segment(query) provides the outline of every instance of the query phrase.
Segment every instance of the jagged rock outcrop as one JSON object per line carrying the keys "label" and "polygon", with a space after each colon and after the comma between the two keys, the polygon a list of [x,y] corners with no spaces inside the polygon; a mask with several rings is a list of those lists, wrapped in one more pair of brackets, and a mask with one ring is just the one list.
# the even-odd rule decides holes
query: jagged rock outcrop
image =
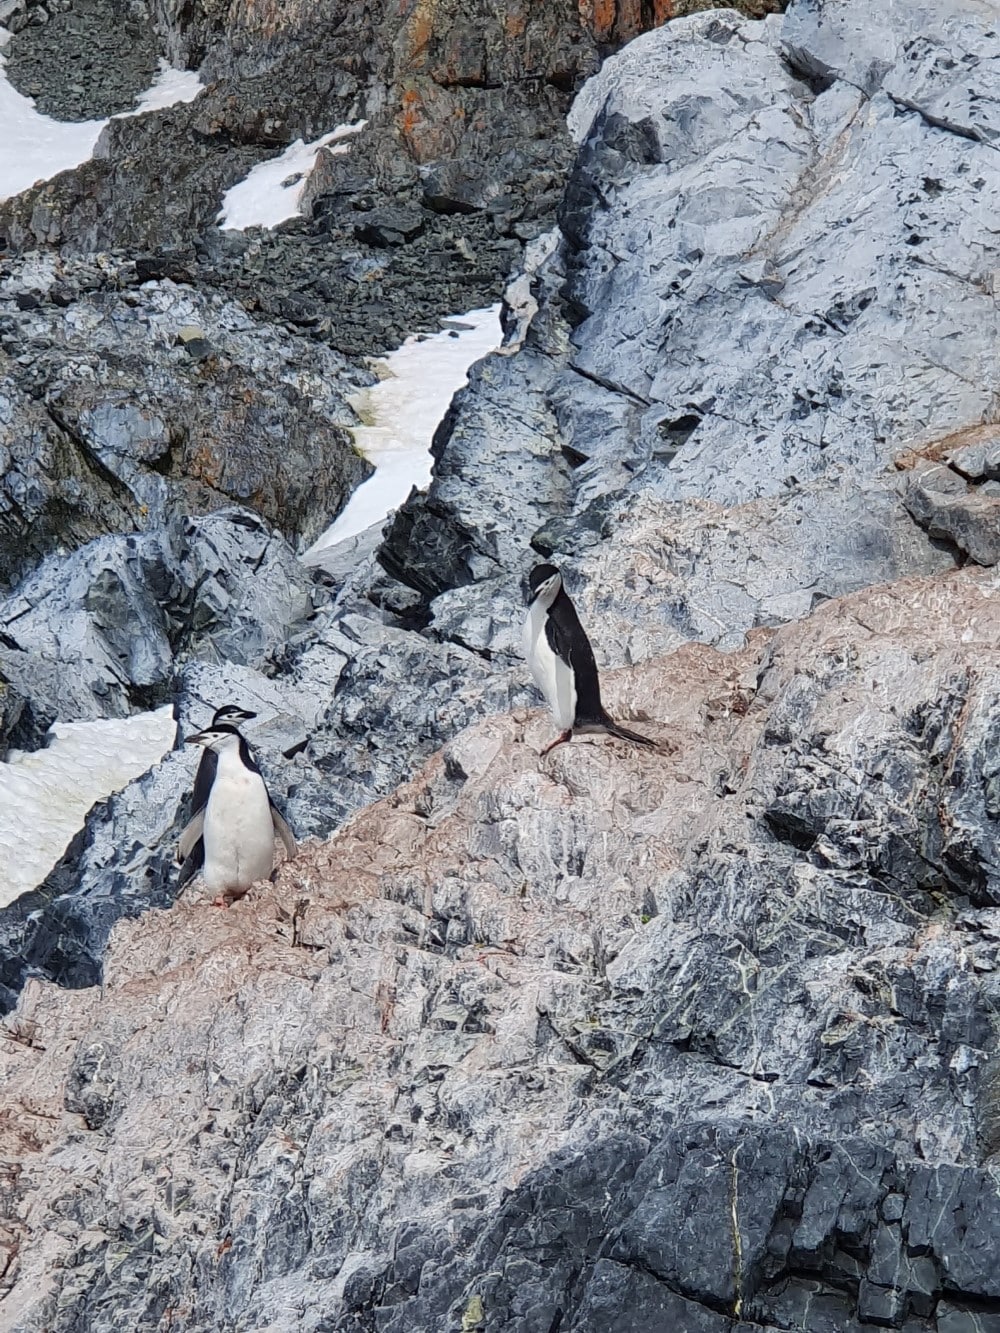
{"label": "jagged rock outcrop", "polygon": [[0,518],[0,549],[11,573],[55,545],[78,546],[98,534],[157,529],[173,516],[202,514],[234,502],[251,508],[293,540],[308,545],[331,520],[372,468],[356,451],[347,429],[356,419],[344,396],[367,377],[327,348],[274,330],[262,331],[237,305],[192,289],[176,271],[172,277],[151,274],[138,263],[60,262],[50,257],[11,265],[0,301],[0,342],[11,353],[28,346],[31,353],[11,358],[0,392],[11,459],[0,484],[11,502]]}
{"label": "jagged rock outcrop", "polygon": [[[55,246],[65,255],[117,249],[181,256],[194,281],[220,287],[261,317],[303,327],[348,353],[386,350],[415,328],[432,327],[437,318],[494,301],[521,245],[550,226],[573,151],[564,121],[573,93],[607,49],[672,16],[668,3],[577,5],[568,0],[471,5],[438,0],[358,6],[339,1],[221,6],[159,0],[150,7],[163,52],[176,66],[199,69],[208,86],[195,102],[108,124],[92,161],[0,205],[0,238],[15,252]],[[220,239],[215,227],[224,192],[250,169],[299,137],[309,141],[365,117],[369,126],[344,157],[325,154],[306,195],[307,218],[264,240],[263,253],[240,237]],[[83,91],[72,75],[81,22],[122,28],[113,5],[90,0],[85,14],[61,16],[55,27],[68,32],[63,46],[29,25],[13,40],[8,68],[15,83],[36,90],[39,43],[52,73],[65,64],[65,77],[50,77],[43,105],[72,118],[84,104],[117,110],[123,77],[134,80],[139,66],[93,67]],[[357,237],[358,215],[402,204],[420,211],[423,234],[385,249]],[[751,14],[779,7],[774,0],[746,0]]]}
{"label": "jagged rock outcrop", "polygon": [[[434,641],[387,624],[345,589],[337,606],[305,620],[310,607],[306,574],[300,564],[289,569],[287,547],[273,541],[264,554],[225,545],[227,517],[218,515],[215,545],[206,546],[207,533],[195,549],[215,556],[210,578],[185,591],[185,617],[179,621],[140,604],[127,607],[134,626],[143,625],[143,638],[161,650],[154,687],[120,684],[132,662],[115,655],[120,641],[102,633],[85,610],[76,614],[89,627],[91,657],[64,673],[46,671],[44,650],[52,651],[53,621],[40,617],[45,648],[23,660],[0,649],[0,662],[17,682],[42,677],[32,688],[53,713],[66,711],[70,673],[82,698],[68,699],[81,713],[127,711],[128,701],[158,702],[184,660],[177,700],[181,735],[205,724],[221,700],[236,698],[259,714],[245,729],[262,762],[267,783],[299,836],[326,836],[353,813],[390,792],[447,739],[485,713],[504,712],[531,699],[522,677],[495,668],[459,643]],[[10,1009],[27,977],[45,976],[70,987],[98,981],[109,934],[116,920],[171,905],[176,897],[175,843],[185,821],[195,761],[181,752],[97,808],[42,886],[0,909],[0,1010]],[[113,687],[87,693],[89,681],[101,670]],[[287,618],[260,625],[256,608]],[[68,625],[67,640],[78,643],[77,626]],[[150,626],[137,618],[140,610],[153,619]]]}
{"label": "jagged rock outcrop", "polygon": [[[971,570],[856,594],[728,655],[694,645],[611,678],[611,707],[678,746],[669,758],[598,740],[536,757],[552,726],[538,713],[493,718],[460,735],[414,779],[226,913],[193,899],[115,930],[102,986],[74,996],[32,983],[7,1030],[7,1156],[17,1158],[20,1216],[7,1222],[11,1328],[156,1326],[170,1309],[183,1327],[306,1329],[548,1328],[664,1328],[799,1327],[857,1329],[908,1317],[911,1330],[982,1314],[995,1299],[989,1252],[1000,1215],[987,1159],[996,1146],[991,1054],[995,1044],[998,871],[993,852],[992,744],[1000,700],[988,670],[1000,627],[994,574]],[[948,1198],[965,1200],[959,1234]]]}
{"label": "jagged rock outcrop", "polygon": [[51,558],[0,605],[0,670],[38,705],[44,700],[51,717],[125,716],[136,707],[154,707],[172,695],[176,661],[194,656],[263,668],[284,656],[289,639],[306,623],[322,595],[286,543],[255,515],[242,510],[224,510],[206,518],[175,520],[163,532],[135,537],[107,537],[68,557]]}
{"label": "jagged rock outcrop", "polygon": [[[825,49],[827,23],[793,10],[785,46],[772,24],[748,25],[730,13],[711,14],[638,39],[608,63],[575,104],[571,123],[582,143],[562,208],[562,241],[534,279],[549,302],[518,357],[484,368],[483,382],[460,399],[432,489],[401,512],[383,558],[392,572],[430,596],[509,568],[529,538],[537,551],[578,555],[619,529],[637,494],[679,543],[685,578],[710,579],[730,604],[709,609],[723,635],[776,615],[799,614],[811,596],[827,596],[944,560],[916,535],[898,503],[898,480],[889,466],[900,452],[988,418],[996,404],[996,311],[983,239],[1000,185],[996,154],[986,143],[939,126],[915,89],[901,102],[892,80],[867,94],[846,77],[815,85],[808,34]],[[771,607],[731,592],[733,551],[757,552]],[[681,588],[663,573],[642,601],[644,620],[676,617]],[[766,514],[777,520],[776,549],[759,548]],[[520,485],[486,462],[512,456]],[[712,541],[724,512],[727,537]]]}
{"label": "jagged rock outcrop", "polygon": [[[0,1047],[5,1083],[4,1315],[19,1333],[173,1327],[344,1333],[490,1329],[492,1333],[748,1333],[752,1329],[975,1333],[1000,1319],[995,1269],[1000,865],[997,860],[1000,600],[989,548],[996,378],[993,100],[972,94],[992,86],[992,16],[970,0],[943,11],[908,0],[873,18],[861,0],[797,0],[786,19],[757,24],[728,11],[687,19],[633,42],[584,89],[571,120],[580,144],[554,242],[535,246],[506,351],[480,365],[438,434],[433,487],[406,505],[374,560],[331,565],[331,600],[274,665],[201,663],[188,668],[181,710],[196,723],[230,691],[262,707],[257,743],[301,833],[333,834],[225,913],[191,892],[171,906],[168,861],[190,762],[176,756],[101,808],[46,887],[0,920],[6,999],[28,980]],[[552,722],[531,710],[515,654],[518,574],[550,552],[562,563],[607,673],[608,707],[675,747],[654,756],[601,739],[538,755]]]}

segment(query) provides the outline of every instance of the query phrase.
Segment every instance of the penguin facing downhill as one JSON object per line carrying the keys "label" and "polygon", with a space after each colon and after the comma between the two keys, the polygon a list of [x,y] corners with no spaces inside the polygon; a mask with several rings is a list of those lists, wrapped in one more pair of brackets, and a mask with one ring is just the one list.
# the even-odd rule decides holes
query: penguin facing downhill
{"label": "penguin facing downhill", "polygon": [[270,875],[274,861],[274,836],[279,835],[290,859],[297,853],[297,845],[291,829],[272,803],[264,779],[247,742],[235,726],[224,721],[186,738],[185,742],[200,745],[216,754],[217,766],[204,807],[192,819],[180,837],[182,845],[193,846],[198,837],[204,841],[203,877],[207,887],[220,893],[217,901],[230,902],[244,894],[251,884]]}
{"label": "penguin facing downhill", "polygon": [[[192,838],[185,837],[189,829],[193,828],[197,817],[204,809],[217,770],[218,758],[214,750],[205,749],[201,756],[195,778],[190,807],[190,821],[178,842],[175,859],[182,864],[177,883],[178,890],[182,889],[201,869],[204,863],[204,845],[200,832]],[[220,723],[227,723],[237,726],[242,722],[256,718],[256,713],[232,704],[225,704],[215,711],[212,720],[213,727]]]}
{"label": "penguin facing downhill", "polygon": [[598,672],[592,648],[572,602],[564,588],[559,570],[552,564],[540,564],[529,575],[528,610],[522,636],[522,649],[536,684],[546,700],[561,734],[540,753],[542,757],[558,745],[570,740],[575,732],[586,734],[607,734],[651,748],[659,748],[656,741],[620,726],[609,717],[601,702]]}

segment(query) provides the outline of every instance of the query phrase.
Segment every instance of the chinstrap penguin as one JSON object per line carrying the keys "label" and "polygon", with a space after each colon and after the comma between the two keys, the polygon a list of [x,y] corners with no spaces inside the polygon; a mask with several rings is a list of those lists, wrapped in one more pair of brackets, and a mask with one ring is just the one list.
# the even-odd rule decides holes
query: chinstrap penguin
{"label": "chinstrap penguin", "polygon": [[536,684],[549,706],[560,732],[559,736],[541,752],[542,757],[556,746],[570,740],[574,733],[607,734],[641,745],[658,748],[656,741],[620,726],[609,717],[601,702],[598,672],[592,648],[572,602],[564,588],[559,570],[552,564],[540,564],[529,575],[528,610],[522,636],[522,649]]}
{"label": "chinstrap penguin", "polygon": [[[177,884],[178,890],[182,889],[201,869],[204,863],[204,843],[200,834],[192,841],[186,839],[185,834],[194,824],[195,819],[205,808],[218,765],[218,757],[214,750],[206,748],[201,755],[192,792],[189,823],[178,842],[176,857],[181,864]],[[211,725],[227,723],[238,727],[240,723],[257,718],[257,713],[232,704],[226,704],[215,710]]]}
{"label": "chinstrap penguin", "polygon": [[216,756],[216,766],[204,806],[191,819],[181,835],[177,853],[187,862],[198,840],[203,842],[202,874],[207,887],[221,895],[216,901],[230,902],[241,896],[254,882],[269,876],[274,864],[274,835],[280,836],[289,859],[297,853],[297,845],[291,829],[273,804],[251,749],[237,727],[229,722],[214,723],[207,729],[185,738],[185,743],[199,744]]}

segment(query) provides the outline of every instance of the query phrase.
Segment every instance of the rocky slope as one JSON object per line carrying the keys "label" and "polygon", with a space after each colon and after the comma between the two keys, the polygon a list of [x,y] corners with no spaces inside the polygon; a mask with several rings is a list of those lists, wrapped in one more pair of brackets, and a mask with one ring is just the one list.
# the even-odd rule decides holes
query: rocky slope
{"label": "rocky slope", "polygon": [[[145,617],[165,616],[157,668],[131,663],[108,607],[133,605],[125,575],[100,580],[71,643],[88,642],[89,694],[126,706],[180,669],[182,725],[233,692],[261,711],[255,737],[302,833],[336,831],[224,914],[191,893],[173,905],[168,861],[191,763],[178,754],[100,809],[47,884],[0,918],[8,1001],[28,981],[3,1035],[5,1321],[12,1330],[223,1329],[639,1333],[773,1329],[971,1333],[1000,1324],[996,1270],[998,907],[996,476],[996,30],[975,0],[942,9],[908,0],[874,16],[860,0],[796,0],[782,20],[699,14],[636,38],[585,85],[569,120],[577,146],[555,233],[534,238],[509,296],[509,346],[479,366],[436,437],[436,478],[386,532],[334,557],[324,585],[299,588],[277,543],[287,607],[255,640],[239,556],[221,545],[214,579],[193,578]],[[541,552],[562,563],[608,673],[609,705],[675,747],[654,757],[601,739],[536,757],[552,726],[534,710],[516,652],[520,576]],[[189,8],[186,33],[223,70],[246,60],[257,9],[208,44]],[[49,657],[53,620],[23,607],[30,650]],[[285,6],[270,53],[279,68],[302,16]],[[157,494],[168,508],[191,465],[184,452]],[[83,587],[99,546],[76,553]]]}
{"label": "rocky slope", "polygon": [[[695,645],[612,677],[611,698],[620,715],[658,718],[652,732],[677,744],[669,759],[596,741],[536,757],[552,726],[535,712],[493,718],[461,734],[409,784],[283,869],[277,883],[224,913],[194,899],[116,930],[101,987],[73,997],[33,982],[9,1024],[3,1063],[17,1100],[6,1132],[22,1213],[11,1235],[10,1327],[324,1328],[446,1328],[721,1329],[742,1312],[757,1326],[854,1329],[910,1312],[914,1329],[936,1310],[982,1310],[993,1297],[989,1244],[999,1211],[992,1174],[977,1165],[996,1145],[992,1078],[1000,874],[984,831],[996,815],[989,747],[1000,705],[989,671],[999,630],[995,575],[979,570],[897,584],[848,597],[781,631],[756,631],[738,654]],[[953,1223],[948,1197],[965,1200],[963,1222]]]}

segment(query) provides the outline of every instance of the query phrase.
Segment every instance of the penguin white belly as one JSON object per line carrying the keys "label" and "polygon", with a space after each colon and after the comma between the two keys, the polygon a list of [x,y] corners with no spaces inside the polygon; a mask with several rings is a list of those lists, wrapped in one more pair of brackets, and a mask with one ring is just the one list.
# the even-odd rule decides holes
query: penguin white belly
{"label": "penguin white belly", "polygon": [[530,608],[525,622],[522,639],[522,648],[535,682],[550,708],[557,726],[562,730],[571,730],[575,717],[577,696],[573,670],[551,649],[545,629],[547,613],[545,608],[535,603]]}
{"label": "penguin white belly", "polygon": [[234,765],[235,771],[225,772],[221,763],[206,806],[203,835],[205,856],[203,874],[206,885],[212,890],[243,889],[270,874],[274,861],[274,832],[267,789],[259,775],[239,765]]}

